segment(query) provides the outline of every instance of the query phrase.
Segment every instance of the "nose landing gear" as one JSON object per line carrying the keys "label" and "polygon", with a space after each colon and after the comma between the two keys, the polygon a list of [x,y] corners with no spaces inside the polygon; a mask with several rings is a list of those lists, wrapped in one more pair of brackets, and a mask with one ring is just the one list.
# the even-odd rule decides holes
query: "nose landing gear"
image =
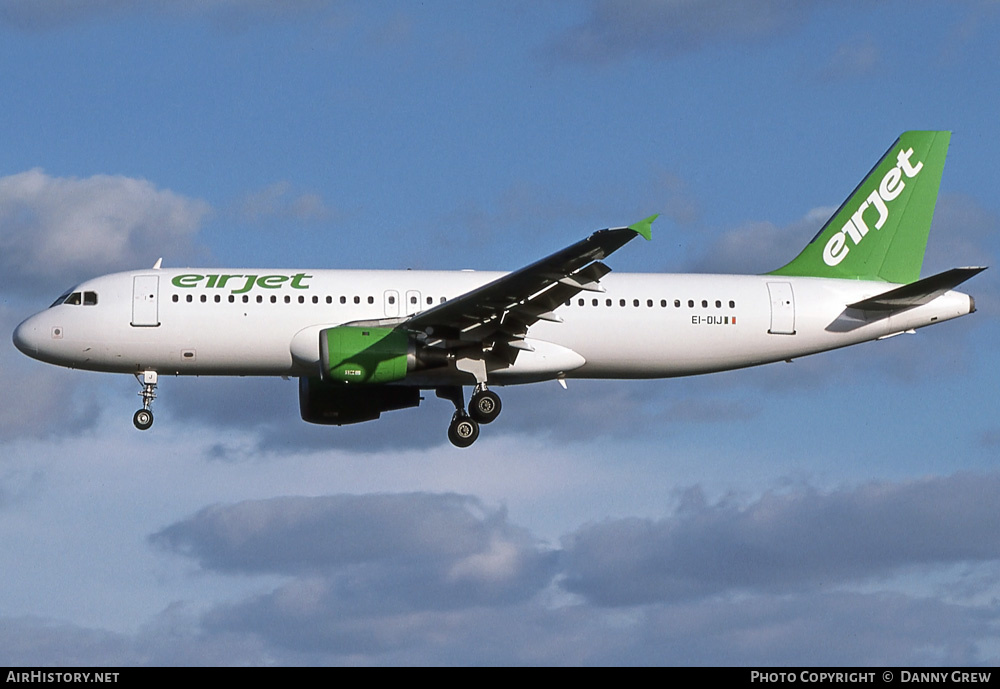
{"label": "nose landing gear", "polygon": [[157,371],[145,371],[141,374],[135,374],[136,379],[142,386],[142,390],[138,393],[143,402],[143,407],[134,413],[133,420],[134,426],[139,430],[147,430],[153,425],[153,414],[150,408],[152,402],[156,397],[157,375]]}

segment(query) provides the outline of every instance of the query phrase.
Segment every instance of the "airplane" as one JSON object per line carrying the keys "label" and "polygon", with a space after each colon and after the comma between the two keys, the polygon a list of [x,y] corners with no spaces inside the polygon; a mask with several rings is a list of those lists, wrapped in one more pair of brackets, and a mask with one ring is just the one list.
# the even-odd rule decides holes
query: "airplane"
{"label": "airplane", "polygon": [[[975,299],[953,289],[985,268],[955,268],[920,280],[920,272],[950,138],[948,131],[911,131],[903,133],[798,256],[782,267],[762,275],[662,274],[611,274],[604,260],[637,236],[650,240],[655,215],[633,225],[602,230],[514,272],[163,268],[159,259],[151,269],[117,273],[88,280],[62,294],[49,308],[24,320],[12,334],[15,347],[33,359],[71,368],[136,375],[143,405],[132,417],[135,428],[146,431],[153,423],[152,405],[160,376],[276,376],[298,378],[300,414],[306,422],[339,426],[377,419],[384,412],[419,406],[422,392],[431,390],[456,406],[446,435],[456,447],[469,447],[501,411],[501,399],[492,387],[556,380],[663,378],[709,373],[778,362],[908,332],[975,312]],[[463,390],[473,387],[468,408]]]}

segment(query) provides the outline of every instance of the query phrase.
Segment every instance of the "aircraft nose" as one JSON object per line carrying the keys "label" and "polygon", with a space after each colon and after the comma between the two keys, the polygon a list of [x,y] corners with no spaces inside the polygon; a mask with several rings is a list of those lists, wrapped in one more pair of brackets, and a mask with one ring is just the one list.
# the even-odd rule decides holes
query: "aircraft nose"
{"label": "aircraft nose", "polygon": [[12,337],[14,345],[23,353],[33,358],[37,357],[39,348],[38,343],[38,329],[36,325],[32,324],[33,318],[29,318],[22,322],[15,330]]}

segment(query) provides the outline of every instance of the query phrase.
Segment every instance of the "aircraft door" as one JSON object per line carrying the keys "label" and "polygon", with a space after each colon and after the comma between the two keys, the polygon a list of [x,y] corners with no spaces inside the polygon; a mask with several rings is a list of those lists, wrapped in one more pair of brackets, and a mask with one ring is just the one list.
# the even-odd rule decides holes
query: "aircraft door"
{"label": "aircraft door", "polygon": [[767,285],[770,297],[771,309],[771,323],[768,334],[795,334],[795,315],[794,298],[791,283],[785,282],[768,282]]}
{"label": "aircraft door", "polygon": [[137,327],[155,327],[160,325],[158,317],[158,275],[141,275],[134,277],[133,288],[133,304],[131,325]]}
{"label": "aircraft door", "polygon": [[386,290],[384,293],[384,310],[385,316],[389,318],[398,317],[400,312],[399,305],[399,295],[397,291],[393,290]]}

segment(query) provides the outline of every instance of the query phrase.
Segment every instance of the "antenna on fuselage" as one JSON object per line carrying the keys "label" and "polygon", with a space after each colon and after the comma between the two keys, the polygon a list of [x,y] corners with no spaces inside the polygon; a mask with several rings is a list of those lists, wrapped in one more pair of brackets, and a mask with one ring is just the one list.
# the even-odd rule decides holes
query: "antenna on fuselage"
{"label": "antenna on fuselage", "polygon": [[153,266],[152,269],[157,270],[161,269],[162,259],[163,261],[162,257],[161,257],[156,260],[156,261]]}

